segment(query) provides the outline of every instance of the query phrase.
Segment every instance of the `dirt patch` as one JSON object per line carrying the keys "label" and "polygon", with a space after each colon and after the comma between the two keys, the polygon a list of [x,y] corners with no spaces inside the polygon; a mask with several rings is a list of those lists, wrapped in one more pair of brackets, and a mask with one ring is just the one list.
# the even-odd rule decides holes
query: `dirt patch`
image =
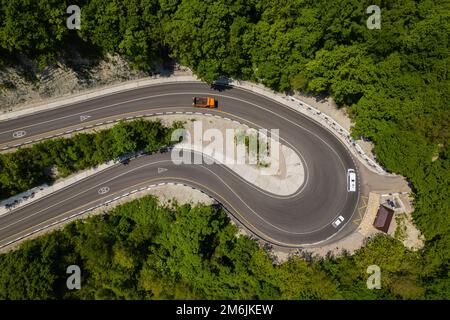
{"label": "dirt patch", "polygon": [[412,218],[412,197],[406,196],[395,196],[393,200],[401,206],[395,210],[394,218],[388,231],[389,234],[396,239],[402,242],[404,246],[411,250],[415,251],[423,248],[425,241],[424,237],[415,225]]}

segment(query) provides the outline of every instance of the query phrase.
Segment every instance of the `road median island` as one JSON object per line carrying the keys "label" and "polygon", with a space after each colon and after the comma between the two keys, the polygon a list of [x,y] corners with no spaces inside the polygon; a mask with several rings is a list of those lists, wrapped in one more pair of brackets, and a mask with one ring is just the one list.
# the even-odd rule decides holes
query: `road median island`
{"label": "road median island", "polygon": [[[212,148],[207,140],[202,146],[182,143],[176,145],[177,149],[181,149],[199,152],[201,152],[210,157],[217,162],[223,164],[249,183],[263,190],[276,195],[285,196],[295,193],[303,184],[305,179],[305,173],[302,161],[297,153],[286,145],[280,145],[280,152],[278,158],[270,157],[265,160],[269,163],[269,168],[262,168],[257,165],[253,165],[246,163],[239,164],[235,163],[235,159],[227,159],[226,155]],[[46,184],[34,187],[21,193],[8,198],[0,202],[0,215],[8,213],[12,210],[16,209],[35,201],[93,175],[98,174],[117,164],[118,160],[110,160],[83,171],[75,172],[69,176],[60,178],[50,185]],[[239,131],[248,130],[248,126],[219,117],[214,117],[196,114],[196,119],[202,123],[205,131],[212,129],[217,129],[224,134],[227,129]],[[161,121],[165,127],[170,128],[174,127],[178,124],[183,122],[185,129],[192,134],[194,130],[194,123],[191,115],[186,115],[178,114],[176,115],[159,115],[157,121]],[[142,151],[138,152],[130,153],[127,157],[131,158],[143,155]],[[275,171],[269,169],[277,167]]]}
{"label": "road median island", "polygon": [[[160,121],[146,121],[141,119],[128,122],[121,122],[111,128],[92,133],[79,133],[70,138],[58,138],[37,143],[30,147],[22,148],[12,153],[0,154],[0,164],[2,168],[0,175],[0,194],[3,199],[10,198],[2,202],[7,209],[13,209],[18,203],[17,199],[11,198],[30,189],[46,184],[51,184],[58,178],[57,188],[54,186],[43,188],[44,193],[57,190],[86,177],[108,168],[124,156],[128,157],[137,156],[139,151],[151,152],[169,144],[172,131],[180,125],[173,123],[174,127],[164,127]],[[22,195],[29,201],[34,198],[27,194]],[[63,179],[77,172],[80,173],[69,179]]]}
{"label": "road median island", "polygon": [[[184,128],[190,136],[194,136],[196,131],[202,132],[204,137],[200,143],[193,141],[185,141],[175,145],[173,152],[180,152],[176,150],[194,151],[202,154],[211,159],[205,159],[206,162],[213,162],[224,165],[249,183],[263,190],[278,196],[288,196],[295,193],[301,188],[305,181],[306,174],[304,165],[299,154],[287,145],[277,144],[270,138],[265,137],[270,141],[269,145],[275,145],[271,153],[264,155],[264,160],[259,163],[252,161],[250,152],[235,141],[232,143],[227,143],[226,139],[234,139],[237,133],[246,132],[253,134],[257,133],[258,131],[236,121],[219,117],[213,117],[205,115],[195,115],[195,122],[192,117],[177,115],[174,116],[166,116],[166,119],[170,119],[184,122]],[[213,135],[209,135],[210,130],[214,130],[213,132],[217,135],[224,138],[224,146],[219,147],[214,143],[218,139]],[[244,157],[239,158],[239,149],[243,149]],[[228,148],[233,148],[230,153]],[[279,152],[274,152],[276,147]]]}
{"label": "road median island", "polygon": [[81,180],[105,170],[115,165],[117,163],[113,161],[109,161],[94,168],[91,168],[71,175],[71,176],[57,180],[55,183],[48,185],[49,184],[44,184],[31,189],[11,197],[0,202],[0,216],[9,213],[11,210],[16,209],[29,204],[66,187],[74,184]]}

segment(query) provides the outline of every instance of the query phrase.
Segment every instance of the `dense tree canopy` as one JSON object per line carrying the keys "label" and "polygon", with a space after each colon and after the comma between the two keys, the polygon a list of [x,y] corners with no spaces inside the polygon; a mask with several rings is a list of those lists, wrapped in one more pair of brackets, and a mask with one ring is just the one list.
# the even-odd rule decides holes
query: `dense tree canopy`
{"label": "dense tree canopy", "polygon": [[61,47],[66,39],[68,32],[66,25],[66,1],[56,0],[18,0],[16,1],[0,0],[0,47],[10,53],[21,53],[37,60],[42,68],[56,55],[61,52]]}
{"label": "dense tree canopy", "polygon": [[[0,299],[220,299],[377,299],[449,298],[444,282],[427,283],[427,278],[435,272],[435,266],[425,265],[428,261],[405,249],[400,242],[385,236],[379,236],[371,241],[354,255],[336,259],[331,257],[321,261],[309,262],[296,257],[282,264],[275,265],[267,251],[261,248],[252,240],[236,233],[237,229],[218,206],[204,206],[176,205],[172,208],[161,207],[154,197],[149,196],[118,207],[105,215],[92,217],[72,223],[60,231],[26,242],[17,250],[0,256]],[[82,272],[81,290],[70,291],[66,287],[66,267],[77,264]],[[380,266],[382,273],[382,290],[367,289],[367,266],[373,264]]]}

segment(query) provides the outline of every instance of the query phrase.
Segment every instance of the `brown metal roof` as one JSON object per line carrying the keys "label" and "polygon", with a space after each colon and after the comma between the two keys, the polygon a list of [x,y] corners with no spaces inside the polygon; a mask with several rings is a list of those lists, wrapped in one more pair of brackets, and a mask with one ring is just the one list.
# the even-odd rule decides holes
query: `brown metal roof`
{"label": "brown metal roof", "polygon": [[387,233],[393,216],[394,212],[393,210],[383,205],[381,205],[379,209],[373,225],[374,225],[374,227],[386,233]]}

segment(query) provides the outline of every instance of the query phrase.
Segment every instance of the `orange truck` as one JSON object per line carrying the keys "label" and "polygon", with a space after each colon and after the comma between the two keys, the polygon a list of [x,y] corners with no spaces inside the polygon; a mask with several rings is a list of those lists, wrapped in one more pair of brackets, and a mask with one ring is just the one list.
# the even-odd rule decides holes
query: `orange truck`
{"label": "orange truck", "polygon": [[193,107],[206,108],[215,108],[216,104],[216,102],[214,98],[208,97],[193,97],[192,99],[193,101],[192,105]]}

